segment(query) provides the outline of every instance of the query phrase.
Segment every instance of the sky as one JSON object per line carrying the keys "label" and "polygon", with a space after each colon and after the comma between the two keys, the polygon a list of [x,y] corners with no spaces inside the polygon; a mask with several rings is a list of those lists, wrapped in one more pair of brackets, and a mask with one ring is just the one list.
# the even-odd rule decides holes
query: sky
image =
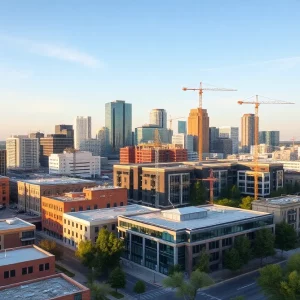
{"label": "sky", "polygon": [[108,101],[123,100],[133,105],[133,128],[149,122],[149,111],[154,108],[164,108],[171,117],[187,117],[190,109],[198,106],[198,93],[181,91],[183,86],[198,87],[201,80],[206,88],[212,86],[237,89],[236,93],[207,91],[203,95],[203,107],[207,109],[210,119],[210,126],[239,126],[242,114],[255,112],[253,105],[238,105],[236,101],[246,99],[256,94],[275,99],[295,102],[295,105],[260,105],[260,130],[280,130],[282,141],[294,137],[300,140],[300,99],[300,0],[194,0],[165,0],[87,1],[67,0],[35,1],[0,0],[0,141],[13,134],[25,134],[39,130],[48,134],[53,133],[55,124],[73,124],[75,117],[88,115],[92,117],[93,136],[99,128],[105,125],[104,107]]}

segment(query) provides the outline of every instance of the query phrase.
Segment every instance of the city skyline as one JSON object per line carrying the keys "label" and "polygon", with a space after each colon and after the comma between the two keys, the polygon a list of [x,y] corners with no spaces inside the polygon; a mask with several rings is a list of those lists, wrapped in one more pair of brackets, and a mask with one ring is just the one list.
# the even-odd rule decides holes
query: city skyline
{"label": "city skyline", "polygon": [[[297,84],[300,73],[300,54],[294,49],[299,49],[300,43],[295,37],[300,32],[299,19],[300,3],[295,1],[284,2],[258,1],[245,2],[231,1],[224,3],[199,3],[193,0],[184,6],[178,1],[139,3],[129,1],[125,3],[103,3],[91,2],[88,7],[75,1],[71,16],[69,3],[53,5],[31,1],[27,3],[18,2],[18,10],[14,9],[16,1],[1,3],[0,22],[0,77],[1,83],[0,96],[3,101],[1,109],[6,112],[0,117],[0,141],[14,134],[23,134],[39,130],[53,134],[53,124],[72,124],[75,115],[90,115],[93,120],[93,135],[105,124],[104,109],[105,103],[121,99],[132,104],[133,128],[140,126],[147,122],[150,110],[157,107],[164,108],[173,117],[184,115],[188,117],[189,110],[198,107],[197,95],[192,93],[186,94],[181,91],[182,86],[197,87],[200,81],[220,87],[237,88],[237,93],[204,93],[204,108],[208,110],[211,126],[239,126],[241,115],[255,112],[251,107],[238,107],[237,101],[256,94],[298,103],[300,89]],[[260,130],[280,130],[283,141],[298,135],[297,107],[273,107],[260,109]],[[53,14],[57,20],[53,24]]]}

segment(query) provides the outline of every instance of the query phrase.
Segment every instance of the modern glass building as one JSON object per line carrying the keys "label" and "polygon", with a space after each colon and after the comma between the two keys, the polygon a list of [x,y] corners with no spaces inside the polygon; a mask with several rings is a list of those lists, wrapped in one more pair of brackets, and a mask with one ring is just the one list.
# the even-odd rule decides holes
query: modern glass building
{"label": "modern glass building", "polygon": [[192,271],[202,250],[205,250],[210,256],[210,267],[212,271],[222,267],[222,259],[225,251],[233,246],[235,236],[246,235],[251,241],[255,236],[255,232],[262,228],[269,228],[274,231],[273,215],[271,214],[216,205],[215,206],[187,207],[163,211],[155,212],[143,215],[129,216],[119,216],[118,221],[118,228],[119,236],[125,240],[125,249],[124,257],[131,261],[161,273],[167,274],[171,266],[178,264],[188,273]]}
{"label": "modern glass building", "polygon": [[135,128],[135,136],[136,142],[135,140],[136,145],[138,145],[142,143],[148,143],[152,141],[154,141],[155,132],[156,128],[158,130],[160,139],[162,143],[167,144],[171,143],[172,135],[172,131],[169,129],[165,128],[161,128],[156,125],[148,124],[150,125],[146,125],[139,127]]}
{"label": "modern glass building", "polygon": [[274,147],[279,146],[280,138],[280,132],[278,131],[260,131],[259,134],[259,143],[261,144],[265,144]]}
{"label": "modern glass building", "polygon": [[178,134],[182,133],[185,134],[187,133],[187,130],[186,121],[178,121]]}
{"label": "modern glass building", "polygon": [[130,146],[132,141],[132,104],[126,103],[122,100],[117,100],[114,102],[110,102],[105,104],[105,126],[108,130],[109,142],[109,152],[114,153],[118,153],[120,148],[126,146]]}

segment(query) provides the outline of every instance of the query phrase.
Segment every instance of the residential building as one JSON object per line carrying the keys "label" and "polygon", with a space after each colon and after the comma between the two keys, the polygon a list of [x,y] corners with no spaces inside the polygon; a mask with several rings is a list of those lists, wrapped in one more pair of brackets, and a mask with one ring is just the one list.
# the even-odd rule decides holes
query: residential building
{"label": "residential building", "polygon": [[57,154],[65,152],[63,151],[70,148],[73,149],[74,143],[74,139],[71,137],[67,137],[67,135],[63,134],[50,134],[46,137],[40,138],[40,162],[41,166],[49,168],[49,157],[53,154]]}
{"label": "residential building", "polygon": [[251,146],[255,144],[255,139],[254,141],[255,135],[255,115],[253,114],[244,114],[242,118],[241,119],[241,144],[242,152],[245,153],[249,153],[250,151]]}
{"label": "residential building", "polygon": [[233,144],[231,139],[229,138],[217,138],[213,143],[213,148],[215,152],[219,153],[223,153],[224,157],[227,158],[227,156],[232,154],[232,144]]}
{"label": "residential building", "polygon": [[[108,146],[109,144],[109,133],[108,128],[104,127],[102,127],[98,132],[96,136],[97,139],[100,140],[100,146],[101,156],[106,156],[109,150]],[[132,142],[132,145],[134,145],[134,142]]]}
{"label": "residential building", "polygon": [[[69,125],[61,124],[59,125],[55,125],[55,134],[61,134],[66,135],[67,138],[71,138],[74,139],[74,132],[73,125]],[[73,146],[74,148],[74,145]]]}
{"label": "residential building", "polygon": [[25,246],[16,248],[1,250],[0,253],[0,286],[6,286],[12,284],[23,282],[34,279],[55,274],[55,256],[49,253],[34,245]]}
{"label": "residential building", "polygon": [[153,142],[155,138],[155,131],[157,130],[159,134],[159,136],[161,143],[166,144],[172,143],[171,142],[171,138],[172,134],[169,132],[173,132],[169,129],[165,128],[161,128],[156,125],[147,124],[140,127],[135,128],[135,140],[136,138],[135,145],[136,145]]}
{"label": "residential building", "polygon": [[9,206],[10,196],[9,181],[9,177],[1,176],[0,177],[0,205],[3,206]]}
{"label": "residential building", "polygon": [[121,100],[116,100],[118,101],[107,103],[105,105],[105,126],[108,130],[109,144],[108,142],[109,148],[109,152],[114,153],[119,153],[119,149],[123,147],[131,145],[132,123],[132,104],[127,103]]}
{"label": "residential building", "polygon": [[0,299],[24,299],[24,295],[29,295],[29,300],[91,300],[90,290],[62,273],[44,277],[36,279],[26,281],[26,283],[18,283],[4,286],[0,288]]}
{"label": "residential building", "polygon": [[[206,109],[198,108],[196,109],[191,109],[189,114],[188,121],[188,134],[193,136],[194,138],[194,151],[195,151],[199,153],[199,151],[203,153],[209,153],[209,117]],[[199,156],[199,160],[202,160],[202,156],[201,159]]]}
{"label": "residential building", "polygon": [[39,179],[17,180],[18,192],[18,208],[23,210],[41,216],[41,197],[44,196],[60,195],[69,192],[81,192],[84,188],[91,187],[95,186],[97,184],[93,181],[75,178],[63,177],[51,177],[49,178]]}
{"label": "residential building", "polygon": [[4,219],[0,220],[0,250],[11,248],[14,248],[27,245],[33,244],[35,240],[35,225],[18,218],[12,218],[10,219]]}
{"label": "residential building", "polygon": [[293,226],[297,232],[299,236],[300,232],[300,196],[290,195],[286,195],[284,196],[276,197],[272,198],[268,198],[261,200],[259,200],[252,202],[252,210],[256,211],[272,213],[274,216],[274,221],[277,225],[277,223],[285,222]]}
{"label": "residential building", "polygon": [[219,137],[219,128],[213,127],[209,127],[209,151],[210,153],[217,152],[214,149],[214,143]]}
{"label": "residential building", "polygon": [[50,155],[49,162],[49,174],[54,175],[71,176],[83,178],[93,178],[100,177],[101,173],[100,162],[100,156],[93,156],[91,152],[83,151],[78,151],[73,149],[69,151],[65,151],[60,154],[54,154]]}
{"label": "residential building", "polygon": [[77,116],[75,121],[74,132],[74,148],[78,150],[80,149],[80,145],[81,141],[88,139],[91,139],[91,126],[92,128],[91,121],[91,117],[89,116],[85,117],[81,116]]}
{"label": "residential building", "polygon": [[69,212],[83,211],[87,210],[120,206],[127,205],[127,191],[125,188],[121,188],[108,186],[97,186],[99,187],[84,188],[82,192],[75,192],[65,193],[64,195],[56,196],[43,196],[41,201],[42,205],[42,229],[49,235],[62,240],[63,236],[63,225],[64,219],[63,214]]}
{"label": "residential building", "polygon": [[262,144],[266,144],[273,147],[274,150],[274,148],[279,146],[280,138],[280,132],[278,131],[260,131],[259,134],[259,143]]}
{"label": "residential building", "polygon": [[101,140],[97,139],[88,139],[80,142],[80,145],[79,150],[83,151],[87,151],[92,153],[93,156],[101,156],[101,147],[104,146],[104,147],[106,146],[101,144]]}
{"label": "residential building", "polygon": [[165,109],[152,109],[150,113],[150,120],[149,124],[156,125],[161,128],[163,128],[167,129],[167,113]]}
{"label": "residential building", "polygon": [[97,239],[99,231],[104,227],[117,235],[118,217],[121,216],[129,216],[147,214],[152,212],[159,211],[157,209],[139,205],[135,204],[125,206],[85,211],[66,213],[64,213],[64,226],[63,224],[64,231],[63,236],[64,236],[63,240],[66,245],[75,249],[76,249],[81,241],[89,240],[94,243]]}
{"label": "residential building", "polygon": [[6,140],[7,162],[7,169],[26,170],[34,170],[39,168],[39,140],[36,138],[30,138],[26,136],[18,136],[14,136]]}
{"label": "residential building", "polygon": [[210,255],[210,269],[213,271],[222,268],[222,263],[225,252],[233,246],[235,238],[239,236],[246,236],[251,240],[253,240],[257,231],[263,228],[269,228],[274,231],[273,215],[270,213],[265,213],[217,205],[211,205],[198,207],[187,207],[155,212],[149,214],[132,216],[118,216],[118,226],[119,236],[125,240],[125,249],[124,258],[143,266],[161,273],[167,275],[171,267],[179,264],[184,272],[191,273],[197,262],[202,250],[204,250]]}
{"label": "residential building", "polygon": [[237,127],[224,126],[219,128],[219,137],[222,138],[226,138],[231,139],[232,143],[232,148],[231,153],[234,154],[238,154],[239,146],[239,128]]}
{"label": "residential building", "polygon": [[181,148],[188,150],[186,151],[192,152],[194,147],[193,142],[193,136],[181,133],[180,133],[172,136],[172,143],[173,145],[183,147]]}
{"label": "residential building", "polygon": [[187,126],[186,121],[182,121],[178,120],[177,122],[178,126],[177,131],[178,134],[187,134]]}
{"label": "residential building", "polygon": [[7,165],[6,150],[4,149],[0,149],[0,174],[1,176],[5,176],[7,171]]}

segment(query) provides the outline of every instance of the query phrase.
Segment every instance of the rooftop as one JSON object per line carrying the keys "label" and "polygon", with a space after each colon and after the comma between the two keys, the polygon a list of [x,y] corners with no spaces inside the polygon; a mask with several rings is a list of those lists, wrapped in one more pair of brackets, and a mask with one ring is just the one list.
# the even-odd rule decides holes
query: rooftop
{"label": "rooftop", "polygon": [[30,227],[35,227],[34,225],[18,218],[13,218],[9,219],[4,219],[0,220],[0,232],[4,230],[14,229]]}
{"label": "rooftop", "polygon": [[[126,217],[128,219],[143,223],[176,231],[181,230],[189,230],[200,229],[218,225],[226,224],[253,218],[271,215],[271,214],[254,211],[246,210],[224,206],[216,205],[211,206],[207,205],[208,206],[194,207],[194,206],[172,210],[151,213],[143,215],[139,215]],[[179,217],[181,218],[176,217],[179,213],[185,215],[185,218]],[[171,214],[175,214],[175,217],[171,219],[168,215]],[[192,216],[189,218],[189,213]],[[196,213],[199,215],[195,217]]]}
{"label": "rooftop", "polygon": [[259,200],[255,201],[255,203],[269,205],[285,205],[289,204],[298,203],[300,204],[300,196],[292,195],[288,195],[286,196],[276,197],[272,198],[268,198],[263,200]]}
{"label": "rooftop", "polygon": [[51,277],[47,277],[32,281],[23,282],[16,285],[9,286],[6,288],[0,290],[0,299],[16,299],[44,300],[53,299],[71,294],[76,293],[82,290],[81,288],[73,283],[73,281],[60,274]]}
{"label": "rooftop", "polygon": [[4,266],[24,262],[35,260],[48,257],[53,255],[48,253],[44,251],[38,247],[34,246],[27,246],[23,247],[15,248],[3,250],[0,253],[0,266]]}
{"label": "rooftop", "polygon": [[38,185],[57,185],[70,184],[89,183],[95,183],[94,181],[81,179],[76,178],[62,177],[54,177],[50,178],[43,178],[37,179],[21,180],[17,180],[19,181],[31,184]]}
{"label": "rooftop", "polygon": [[108,208],[92,210],[82,211],[67,213],[63,215],[81,219],[89,222],[104,221],[110,220],[117,219],[117,217],[121,215],[124,216],[131,216],[137,214],[144,214],[156,212],[160,211],[161,210],[157,209],[136,204],[132,204],[134,205],[120,206],[121,207]]}

